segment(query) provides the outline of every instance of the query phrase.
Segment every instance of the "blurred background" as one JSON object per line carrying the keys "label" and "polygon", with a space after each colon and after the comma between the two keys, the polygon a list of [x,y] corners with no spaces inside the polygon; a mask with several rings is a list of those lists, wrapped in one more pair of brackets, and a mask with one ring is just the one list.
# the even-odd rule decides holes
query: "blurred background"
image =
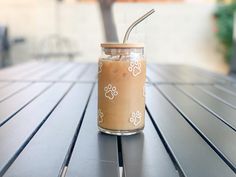
{"label": "blurred background", "polygon": [[131,42],[143,42],[145,45],[145,52],[148,62],[152,62],[170,64],[182,64],[193,65],[213,71],[226,74],[234,74],[236,71],[236,48],[234,42],[234,37],[236,40],[236,33],[234,33],[234,27],[236,23],[236,2],[228,0],[224,1],[206,0],[0,0],[0,67],[4,67],[29,61],[34,59],[57,60],[73,60],[83,62],[97,62],[100,52],[100,43],[107,41],[121,41],[127,28],[132,22],[152,8],[156,9],[156,12],[132,31],[129,40]]}

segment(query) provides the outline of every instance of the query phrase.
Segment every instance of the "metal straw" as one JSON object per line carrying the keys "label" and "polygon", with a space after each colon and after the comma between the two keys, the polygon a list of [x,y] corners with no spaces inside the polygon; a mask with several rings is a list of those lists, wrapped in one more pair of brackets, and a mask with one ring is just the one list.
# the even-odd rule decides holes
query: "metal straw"
{"label": "metal straw", "polygon": [[151,10],[145,14],[141,17],[131,24],[131,25],[127,30],[124,37],[123,42],[124,43],[126,43],[127,39],[128,40],[130,33],[134,27],[145,19],[153,13],[156,11],[153,9]]}

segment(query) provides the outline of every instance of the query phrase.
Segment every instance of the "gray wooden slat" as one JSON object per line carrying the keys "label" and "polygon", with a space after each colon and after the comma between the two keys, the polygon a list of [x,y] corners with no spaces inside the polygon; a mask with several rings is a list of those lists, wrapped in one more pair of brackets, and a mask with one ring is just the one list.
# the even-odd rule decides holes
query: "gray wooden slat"
{"label": "gray wooden slat", "polygon": [[186,72],[186,71],[182,69],[177,66],[173,65],[167,66],[163,65],[160,67],[164,69],[162,70],[164,70],[169,73],[169,72],[173,74],[175,77],[179,78],[181,84],[182,83],[206,83],[213,82],[203,77],[199,77],[199,76],[192,72]]}
{"label": "gray wooden slat", "polygon": [[0,127],[12,116],[23,108],[31,101],[39,95],[49,86],[50,86],[50,83],[35,83],[18,93],[4,101],[0,103]]}
{"label": "gray wooden slat", "polygon": [[84,177],[119,177],[118,166],[119,168],[118,157],[117,140],[116,136],[111,136],[98,132],[97,123],[97,86],[96,86],[89,102],[81,128],[70,160],[67,172],[66,177],[73,177],[77,176]]}
{"label": "gray wooden slat", "polygon": [[87,70],[88,66],[87,64],[81,64],[81,63],[77,65],[75,69],[74,69],[69,73],[67,75],[63,76],[61,80],[64,81],[77,81],[81,75],[82,75],[86,68]]}
{"label": "gray wooden slat", "polygon": [[164,65],[154,65],[153,68],[155,70],[159,70],[163,75],[167,76],[169,81],[173,83],[184,83],[188,82],[189,79],[188,79],[190,77],[190,79],[194,79],[190,76],[188,76],[188,78],[186,78],[185,79],[185,75],[184,75],[180,72],[176,72],[175,69],[176,71],[175,67],[168,67]]}
{"label": "gray wooden slat", "polygon": [[24,78],[24,79],[29,80],[42,80],[42,78],[47,77],[54,73],[58,71],[62,68],[65,63],[63,62],[51,62],[47,63],[44,67],[44,68],[41,69],[41,71],[34,74],[30,76]]}
{"label": "gray wooden slat", "polygon": [[169,66],[169,65],[165,67],[170,67],[174,68],[175,71],[176,69],[180,70],[184,73],[186,74],[184,75],[191,75],[200,81],[204,80],[204,82],[209,83],[226,83],[228,82],[224,79],[217,77],[214,75],[206,74],[202,68],[201,70],[197,68],[192,66],[182,65],[175,65]]}
{"label": "gray wooden slat", "polygon": [[220,78],[216,78],[216,76],[208,73],[211,73],[209,72],[204,69],[199,68],[194,66],[190,66],[192,67],[185,65],[180,65],[179,67],[187,73],[190,74],[188,73],[192,73],[196,76],[200,78],[205,78],[207,79],[209,83],[225,83],[226,81],[224,79]]}
{"label": "gray wooden slat", "polygon": [[231,85],[225,85],[227,84],[223,85],[218,84],[214,86],[216,87],[227,92],[232,94],[236,96],[236,87],[235,87]]}
{"label": "gray wooden slat", "polygon": [[158,65],[149,65],[150,67],[153,71],[154,72],[161,76],[165,79],[167,83],[179,82],[178,78],[174,78],[176,77],[172,75],[169,74],[171,73],[168,73],[164,70],[158,67]]}
{"label": "gray wooden slat", "polygon": [[234,74],[232,75],[227,75],[227,79],[228,78],[233,81],[232,82],[234,85],[236,82],[236,75]]}
{"label": "gray wooden slat", "polygon": [[5,79],[4,80],[8,78],[16,75],[21,72],[28,72],[29,69],[37,67],[37,65],[41,62],[32,61],[34,62],[30,62],[14,66],[13,66],[3,69],[0,70],[0,78],[1,80]]}
{"label": "gray wooden slat", "polygon": [[146,112],[145,119],[145,127],[143,133],[138,134],[132,136],[122,137],[122,149],[124,169],[126,177],[161,177],[179,177],[178,173],[175,168],[174,165],[165,148],[147,113]]}
{"label": "gray wooden slat", "polygon": [[236,109],[236,96],[233,95],[225,91],[211,85],[200,85],[202,86],[197,86],[201,89],[207,93],[217,98],[221,101],[225,103],[226,104],[227,104]]}
{"label": "gray wooden slat", "polygon": [[167,82],[174,83],[187,83],[190,81],[188,80],[193,80],[192,76],[188,76],[187,80],[184,75],[183,77],[182,74],[174,71],[175,67],[174,68],[170,68],[163,65],[153,65],[152,68],[157,72],[158,72],[164,76],[162,77],[167,77],[165,78],[169,81]]}
{"label": "gray wooden slat", "polygon": [[219,82],[214,78],[212,78],[208,76],[204,77],[200,76],[202,75],[199,70],[195,70],[197,69],[193,66],[181,65],[169,65],[171,66],[166,66],[164,67],[168,67],[176,71],[176,72],[180,72],[181,75],[186,75],[188,78],[189,76],[193,79],[193,83],[212,83]]}
{"label": "gray wooden slat", "polygon": [[60,80],[61,78],[62,77],[69,72],[76,66],[75,63],[71,62],[67,62],[69,63],[65,63],[64,66],[57,71],[52,73],[52,74],[49,75],[44,77],[43,80],[51,81],[56,80]]}
{"label": "gray wooden slat", "polygon": [[14,81],[24,80],[24,79],[32,76],[33,75],[37,74],[37,73],[42,71],[48,64],[48,62],[38,62],[36,66],[28,69],[24,71],[21,71],[16,74],[12,75],[7,78],[10,80],[16,80]]}
{"label": "gray wooden slat", "polygon": [[[168,82],[175,83],[182,83],[187,82],[183,79],[182,74],[178,73],[177,73],[174,71],[172,70],[176,68],[174,67],[175,68],[170,68],[164,65],[153,65],[153,69],[160,72],[163,75],[170,81]],[[193,79],[192,77],[191,79]]]}
{"label": "gray wooden slat", "polygon": [[178,88],[179,88],[184,91],[184,92],[190,96],[201,105],[214,114],[220,119],[235,130],[236,130],[236,118],[235,120],[236,111],[235,109],[229,106],[218,100],[212,96],[206,93],[200,89],[195,87],[193,87],[190,85],[179,85]]}
{"label": "gray wooden slat", "polygon": [[200,77],[204,77],[208,78],[212,80],[215,80],[215,83],[221,83],[225,84],[230,83],[230,79],[228,78],[227,78],[221,74],[219,74],[209,71],[206,70],[198,67],[195,67],[189,68],[188,66],[184,66],[185,68],[189,70],[190,68],[191,70],[192,72],[196,72],[195,73],[200,75]]}
{"label": "gray wooden slat", "polygon": [[82,81],[89,81],[93,82],[96,81],[97,78],[98,68],[97,64],[89,64],[89,67],[83,74],[80,78],[79,80]]}
{"label": "gray wooden slat", "polygon": [[165,95],[186,118],[211,144],[225,159],[227,159],[229,165],[236,170],[236,132],[223,123],[212,114],[206,110],[174,86],[170,85],[161,85],[157,87],[165,94]]}
{"label": "gray wooden slat", "polygon": [[62,164],[69,148],[74,135],[76,129],[78,125],[88,98],[91,88],[91,84],[76,84],[69,92],[62,101],[52,113],[48,119],[34,136],[33,138],[20,154],[14,162],[9,168],[4,175],[4,177],[13,177],[11,176],[24,177],[28,176],[33,177],[47,177],[58,176],[62,166]]}
{"label": "gray wooden slat", "polygon": [[165,78],[160,74],[157,72],[156,73],[153,69],[152,70],[150,65],[149,65],[147,65],[147,71],[146,69],[148,79],[152,82],[158,82],[163,83],[168,82],[166,78]]}
{"label": "gray wooden slat", "polygon": [[22,90],[31,84],[33,83],[21,82],[19,83],[13,83],[6,87],[2,89],[1,88],[0,95],[0,102],[1,102],[6,99]]}
{"label": "gray wooden slat", "polygon": [[0,81],[0,89],[1,89],[11,84],[11,82]]}
{"label": "gray wooden slat", "polygon": [[86,176],[93,177],[119,177],[118,173],[118,169],[117,164],[109,161],[104,161],[86,160],[82,161],[84,162],[80,162],[78,168],[82,171],[78,171],[75,167],[74,169],[69,171],[67,176],[75,177],[73,175],[73,174],[77,174],[77,176],[82,177],[88,177]]}
{"label": "gray wooden slat", "polygon": [[18,77],[21,76],[29,74],[33,71],[40,67],[41,63],[42,62],[36,63],[36,61],[33,65],[29,65],[25,64],[27,66],[31,66],[29,67],[25,67],[23,68],[22,66],[22,69],[15,68],[14,66],[12,67],[11,72],[7,72],[2,74],[0,77],[1,80],[10,80],[12,81],[17,80]]}
{"label": "gray wooden slat", "polygon": [[170,150],[173,154],[176,160],[186,177],[223,177],[235,177],[235,174],[230,168],[218,155],[198,134],[179,113],[163,96],[156,88],[152,87],[147,87],[147,97],[146,101],[148,109],[152,116],[156,124],[164,138]]}
{"label": "gray wooden slat", "polygon": [[214,81],[209,81],[209,79],[197,76],[197,75],[192,72],[187,72],[179,67],[179,65],[157,65],[156,68],[157,69],[161,70],[165,75],[170,74],[170,79],[174,77],[178,79],[173,82],[175,83],[210,83]]}
{"label": "gray wooden slat", "polygon": [[[194,66],[196,67],[194,67],[192,68],[198,72],[205,73],[206,75],[210,75],[218,80],[221,79],[219,80],[223,80],[223,82],[227,83],[234,82],[236,81],[235,79],[222,74],[206,70],[207,69],[203,69],[199,67]],[[189,66],[184,66],[187,67]]]}
{"label": "gray wooden slat", "polygon": [[67,83],[56,83],[36,99],[30,103],[27,107],[17,114],[14,117],[9,123],[0,128],[0,138],[1,142],[0,151],[0,175],[2,170],[7,167],[7,164],[13,159],[14,159],[16,154],[19,153],[20,149],[27,143],[37,130],[40,125],[46,120],[47,116],[54,107],[59,101],[66,92],[71,84]]}
{"label": "gray wooden slat", "polygon": [[232,83],[235,83],[236,79],[236,74],[232,73],[231,73],[226,76],[230,77],[231,80],[232,78],[234,82]]}

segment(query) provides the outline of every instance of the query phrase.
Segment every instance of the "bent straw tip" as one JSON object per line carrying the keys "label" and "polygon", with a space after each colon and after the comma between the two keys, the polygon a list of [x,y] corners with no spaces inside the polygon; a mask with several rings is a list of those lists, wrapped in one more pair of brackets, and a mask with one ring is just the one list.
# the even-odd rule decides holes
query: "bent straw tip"
{"label": "bent straw tip", "polygon": [[133,23],[129,27],[126,32],[124,37],[123,42],[124,44],[128,39],[129,35],[131,31],[134,27],[145,19],[149,16],[155,12],[155,9],[152,9],[138,19]]}
{"label": "bent straw tip", "polygon": [[149,11],[151,12],[155,12],[155,9],[154,8]]}

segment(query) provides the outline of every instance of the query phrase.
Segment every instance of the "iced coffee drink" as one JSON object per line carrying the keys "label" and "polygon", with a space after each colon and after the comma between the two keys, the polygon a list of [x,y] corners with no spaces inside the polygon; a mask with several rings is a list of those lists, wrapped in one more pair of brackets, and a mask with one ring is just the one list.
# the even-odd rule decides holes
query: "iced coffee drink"
{"label": "iced coffee drink", "polygon": [[145,108],[145,90],[146,68],[146,62],[143,56],[143,45],[139,44],[102,44],[103,52],[103,56],[100,58],[98,68],[98,122],[99,130],[106,133],[120,135],[126,135],[133,134],[138,132],[144,128]]}

